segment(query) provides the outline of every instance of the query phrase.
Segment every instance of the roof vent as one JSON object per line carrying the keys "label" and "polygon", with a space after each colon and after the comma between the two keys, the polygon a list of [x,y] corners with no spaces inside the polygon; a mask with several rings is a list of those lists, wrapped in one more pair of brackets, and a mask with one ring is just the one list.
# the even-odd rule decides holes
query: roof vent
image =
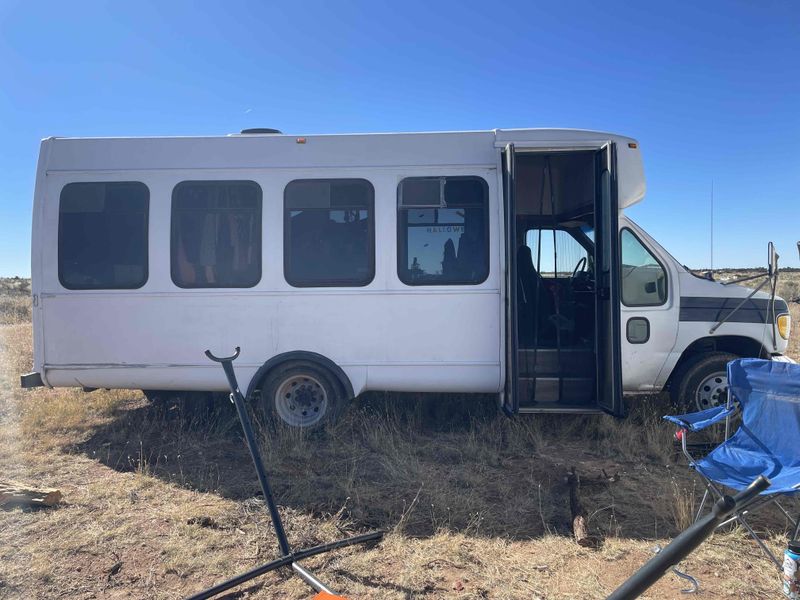
{"label": "roof vent", "polygon": [[250,128],[241,130],[241,134],[281,134],[283,133],[279,130],[271,128]]}

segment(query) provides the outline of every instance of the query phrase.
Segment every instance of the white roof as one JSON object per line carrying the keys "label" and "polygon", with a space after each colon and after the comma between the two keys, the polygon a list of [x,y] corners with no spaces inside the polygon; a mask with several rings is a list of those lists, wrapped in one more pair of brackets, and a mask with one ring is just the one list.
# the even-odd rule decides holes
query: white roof
{"label": "white roof", "polygon": [[[51,138],[42,141],[41,166],[48,172],[101,171],[131,171],[177,169],[208,169],[350,167],[453,166],[496,166],[498,149],[511,142],[520,148],[595,148],[609,141],[616,142],[620,209],[639,201],[644,196],[645,186],[641,158],[636,141],[630,138],[602,132],[564,129],[499,129],[487,131],[300,135],[251,134],[205,137]],[[297,143],[301,137],[306,143]]]}

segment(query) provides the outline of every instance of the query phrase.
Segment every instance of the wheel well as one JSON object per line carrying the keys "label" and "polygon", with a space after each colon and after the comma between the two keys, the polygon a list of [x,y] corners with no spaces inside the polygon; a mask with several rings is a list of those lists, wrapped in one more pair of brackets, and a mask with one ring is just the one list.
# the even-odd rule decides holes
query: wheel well
{"label": "wheel well", "polygon": [[752,338],[741,336],[710,336],[697,339],[684,350],[672,371],[665,387],[669,387],[675,374],[685,364],[697,356],[711,352],[726,352],[747,358],[758,358],[769,354],[760,342]]}
{"label": "wheel well", "polygon": [[329,371],[337,379],[341,386],[342,390],[348,399],[352,399],[355,394],[351,383],[347,375],[338,365],[328,358],[318,353],[307,351],[290,351],[273,357],[264,363],[258,370],[252,379],[248,387],[247,394],[248,399],[252,397],[253,393],[257,390],[267,374],[275,368],[288,362],[301,361],[311,362]]}

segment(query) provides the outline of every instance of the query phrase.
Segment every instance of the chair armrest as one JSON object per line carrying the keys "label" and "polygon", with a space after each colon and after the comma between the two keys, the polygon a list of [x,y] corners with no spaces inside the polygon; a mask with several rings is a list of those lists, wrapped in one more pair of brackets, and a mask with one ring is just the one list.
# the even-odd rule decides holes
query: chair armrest
{"label": "chair armrest", "polygon": [[696,432],[706,428],[711,425],[721,421],[725,419],[736,412],[736,406],[734,405],[729,408],[725,406],[720,406],[714,407],[697,412],[678,415],[667,415],[662,418],[673,423],[684,429]]}

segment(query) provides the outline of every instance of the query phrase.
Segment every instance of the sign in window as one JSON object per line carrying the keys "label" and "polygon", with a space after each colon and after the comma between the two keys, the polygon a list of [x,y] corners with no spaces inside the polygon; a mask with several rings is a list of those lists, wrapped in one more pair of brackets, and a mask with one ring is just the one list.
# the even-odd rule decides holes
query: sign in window
{"label": "sign in window", "polygon": [[398,275],[401,281],[409,285],[440,285],[479,284],[487,279],[489,271],[488,217],[488,186],[483,179],[476,177],[427,177],[403,179],[398,188]]}

